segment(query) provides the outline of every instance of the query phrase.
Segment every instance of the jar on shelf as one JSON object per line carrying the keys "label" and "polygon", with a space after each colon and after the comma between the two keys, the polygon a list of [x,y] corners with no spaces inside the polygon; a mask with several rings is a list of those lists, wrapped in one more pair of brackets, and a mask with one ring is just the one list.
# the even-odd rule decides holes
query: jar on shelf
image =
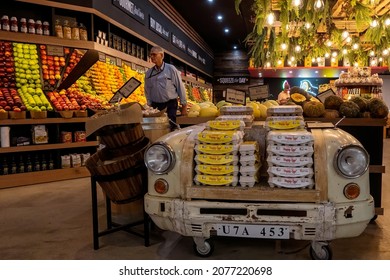
{"label": "jar on shelf", "polygon": [[13,16],[12,18],[11,16],[10,23],[10,30],[13,32],[18,32],[18,22],[17,18]]}
{"label": "jar on shelf", "polygon": [[29,19],[28,22],[28,33],[33,34],[37,33],[36,32],[35,25],[35,20],[33,19]]}
{"label": "jar on shelf", "polygon": [[35,23],[35,26],[36,34],[41,35],[43,35],[43,28],[41,20],[37,20]]}
{"label": "jar on shelf", "polygon": [[84,24],[80,23],[80,40],[82,40],[87,41],[88,39],[88,34],[87,29]]}
{"label": "jar on shelf", "polygon": [[1,19],[1,29],[5,31],[10,31],[9,18],[7,15],[3,15]]}
{"label": "jar on shelf", "polygon": [[50,27],[49,22],[45,21],[43,23],[43,35],[49,36],[50,34]]}
{"label": "jar on shelf", "polygon": [[55,23],[55,36],[58,38],[64,38],[63,29],[63,25],[62,27],[61,22],[58,18]]}
{"label": "jar on shelf", "polygon": [[26,18],[21,18],[20,21],[20,32],[25,33],[29,32],[28,31],[27,22]]}
{"label": "jar on shelf", "polygon": [[68,20],[64,20],[63,29],[63,38],[68,39],[72,39],[72,31]]}
{"label": "jar on shelf", "polygon": [[72,21],[71,32],[71,38],[74,40],[80,40],[80,30],[76,21],[74,21],[73,23]]}

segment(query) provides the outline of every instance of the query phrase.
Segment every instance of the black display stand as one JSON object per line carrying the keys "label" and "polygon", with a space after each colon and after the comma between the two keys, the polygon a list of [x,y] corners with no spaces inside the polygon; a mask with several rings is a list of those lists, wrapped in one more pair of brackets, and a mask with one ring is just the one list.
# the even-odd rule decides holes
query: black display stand
{"label": "black display stand", "polygon": [[[92,176],[91,179],[92,208],[93,230],[93,246],[95,250],[99,249],[99,237],[116,232],[122,230],[143,238],[144,238],[144,246],[146,247],[150,246],[150,230],[151,220],[148,214],[147,214],[143,208],[143,219],[131,223],[125,224],[119,224],[112,221],[112,217],[111,206],[112,201],[106,196],[105,202],[106,210],[106,230],[99,231],[98,213],[98,209],[97,188],[97,182],[96,177]],[[139,225],[143,223],[144,227],[143,234],[131,229],[135,226]],[[143,195],[127,201],[127,203],[134,202],[138,200],[143,199]],[[143,180],[144,188],[146,191],[147,187],[147,180]]]}

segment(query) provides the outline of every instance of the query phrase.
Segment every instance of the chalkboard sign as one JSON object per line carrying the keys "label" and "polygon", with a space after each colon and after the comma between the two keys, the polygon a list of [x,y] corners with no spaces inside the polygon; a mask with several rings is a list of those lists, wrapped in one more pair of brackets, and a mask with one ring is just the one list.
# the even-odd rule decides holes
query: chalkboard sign
{"label": "chalkboard sign", "polygon": [[256,85],[258,86],[254,86],[248,87],[249,92],[249,96],[251,100],[256,100],[267,99],[269,96],[269,89],[268,85]]}
{"label": "chalkboard sign", "polygon": [[228,102],[234,103],[237,104],[241,104],[245,105],[246,103],[246,95],[245,91],[240,91],[228,88],[226,94],[226,98],[224,99]]}
{"label": "chalkboard sign", "polygon": [[116,92],[110,100],[109,103],[114,104],[120,102],[120,99],[129,97],[133,91],[134,92],[141,84],[141,82],[136,79],[133,77],[132,77]]}

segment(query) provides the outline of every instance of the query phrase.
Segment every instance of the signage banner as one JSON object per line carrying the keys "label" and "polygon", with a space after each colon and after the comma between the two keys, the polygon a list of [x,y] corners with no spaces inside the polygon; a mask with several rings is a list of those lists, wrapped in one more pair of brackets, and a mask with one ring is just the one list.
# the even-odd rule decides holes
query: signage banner
{"label": "signage banner", "polygon": [[170,33],[166,28],[165,28],[157,21],[151,16],[150,15],[149,25],[150,29],[159,35],[166,40],[169,41]]}
{"label": "signage banner", "polygon": [[144,24],[145,17],[145,13],[131,1],[129,0],[112,0],[113,5],[115,6],[138,21],[143,24]]}
{"label": "signage banner", "polygon": [[252,86],[248,87],[249,92],[249,96],[251,100],[256,100],[267,99],[269,96],[269,86],[267,85],[258,85],[256,86]]}
{"label": "signage banner", "polygon": [[216,79],[216,82],[219,84],[247,84],[249,82],[249,78],[247,77],[237,77],[231,76],[233,77],[220,77]]}

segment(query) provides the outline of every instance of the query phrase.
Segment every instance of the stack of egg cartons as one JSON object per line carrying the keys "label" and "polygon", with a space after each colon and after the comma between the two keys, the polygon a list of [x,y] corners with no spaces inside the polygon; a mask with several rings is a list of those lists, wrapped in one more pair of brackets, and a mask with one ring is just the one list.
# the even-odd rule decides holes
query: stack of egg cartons
{"label": "stack of egg cartons", "polygon": [[225,121],[217,120],[209,121],[205,130],[197,134],[195,138],[195,148],[196,154],[194,159],[196,163],[195,169],[196,173],[194,181],[197,185],[218,186],[236,186],[238,182],[238,176],[239,170],[238,163],[239,159],[238,154],[238,148],[243,138],[243,130],[245,126],[244,122],[239,120],[229,120]]}
{"label": "stack of egg cartons", "polygon": [[215,119],[220,120],[240,120],[244,122],[246,127],[251,127],[253,123],[254,119],[253,112],[253,108],[249,106],[224,106],[220,108],[220,115]]}
{"label": "stack of egg cartons", "polygon": [[267,127],[271,130],[267,135],[267,151],[268,155],[267,160],[268,166],[269,184],[271,187],[294,188],[311,188],[314,186],[313,173],[313,149],[314,139],[311,133],[302,127],[302,108],[299,106],[277,106],[268,109],[266,123],[270,117]]}
{"label": "stack of egg cartons", "polygon": [[257,141],[245,141],[239,146],[240,160],[239,158],[240,166],[240,175],[239,180],[240,186],[245,187],[254,187],[255,183],[259,181],[259,170],[261,166],[260,162],[259,153],[259,146]]}

